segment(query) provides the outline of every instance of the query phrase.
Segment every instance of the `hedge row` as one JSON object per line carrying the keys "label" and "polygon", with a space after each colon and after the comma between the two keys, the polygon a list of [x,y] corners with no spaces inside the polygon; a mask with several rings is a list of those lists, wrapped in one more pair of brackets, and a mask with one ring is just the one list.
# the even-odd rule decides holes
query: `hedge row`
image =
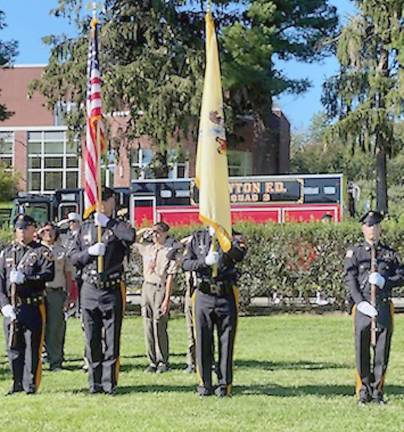
{"label": "hedge row", "polygon": [[[335,299],[335,305],[342,307],[345,301],[346,293],[343,281],[343,264],[346,251],[349,246],[363,239],[359,223],[346,222],[338,225],[333,224],[327,225],[319,223],[299,224],[272,224],[258,225],[249,223],[237,225],[236,229],[244,234],[248,247],[248,253],[244,261],[240,265],[241,277],[239,285],[243,305],[248,305],[253,297],[271,297],[275,292],[284,299],[291,298],[299,298],[304,302],[315,295],[316,291],[320,291],[327,297]],[[383,227],[383,241],[397,250],[400,256],[404,258],[404,225],[392,222],[384,222]],[[133,255],[129,263],[127,278],[130,289],[135,290],[140,288],[142,282],[140,257]],[[192,231],[191,227],[172,229],[172,235],[179,239],[186,236]],[[177,291],[181,292],[184,288],[183,276],[179,275],[177,279]]]}
{"label": "hedge row", "polygon": [[[235,228],[243,233],[247,241],[248,251],[246,258],[240,266],[241,278],[239,283],[242,305],[248,305],[253,297],[271,297],[275,293],[285,301],[291,298],[306,302],[319,291],[328,298],[334,299],[336,308],[343,308],[346,297],[346,291],[343,281],[343,267],[346,251],[349,246],[363,240],[360,225],[353,222],[346,222],[338,225],[333,224],[327,225],[319,223],[301,224],[272,224],[258,225],[249,223],[237,225]],[[398,251],[404,259],[404,225],[392,222],[384,222],[383,227],[383,241]],[[132,257],[130,268],[130,286],[138,288],[141,283],[141,264],[138,257]],[[191,232],[191,228],[172,229],[172,234],[177,238],[185,237]],[[177,291],[181,292],[184,288],[184,281],[181,275],[177,279]]]}

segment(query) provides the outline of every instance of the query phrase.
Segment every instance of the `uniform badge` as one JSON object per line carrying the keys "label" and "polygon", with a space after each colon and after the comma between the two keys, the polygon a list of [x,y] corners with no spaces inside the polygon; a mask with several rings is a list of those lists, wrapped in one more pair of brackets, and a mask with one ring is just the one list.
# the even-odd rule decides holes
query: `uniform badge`
{"label": "uniform badge", "polygon": [[47,249],[48,250],[45,250],[43,254],[45,258],[49,261],[54,261],[54,257],[51,251]]}
{"label": "uniform badge", "polygon": [[353,250],[349,249],[346,254],[346,258],[351,258],[353,255]]}

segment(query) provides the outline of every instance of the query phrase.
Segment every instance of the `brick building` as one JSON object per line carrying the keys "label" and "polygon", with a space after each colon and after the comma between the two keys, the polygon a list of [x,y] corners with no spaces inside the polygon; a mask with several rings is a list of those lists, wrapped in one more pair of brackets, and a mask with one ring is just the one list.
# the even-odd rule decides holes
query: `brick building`
{"label": "brick building", "polygon": [[[0,101],[14,114],[8,119],[0,123],[0,160],[7,165],[7,169],[14,169],[20,173],[22,190],[37,193],[50,193],[59,188],[73,188],[81,186],[83,164],[79,155],[79,142],[67,140],[67,129],[63,124],[63,118],[57,108],[52,112],[45,107],[45,98],[35,93],[32,98],[28,98],[28,87],[32,79],[40,78],[44,65],[26,65],[0,70]],[[269,114],[272,127],[270,145],[262,146],[254,136],[253,119],[244,118],[243,127],[237,132],[241,139],[235,140],[230,139],[228,156],[230,176],[238,176],[289,173],[290,133],[290,123],[279,109],[275,109]],[[154,154],[153,144],[146,136],[129,143],[122,141],[118,159],[111,153],[110,158],[111,164],[104,171],[109,185],[125,187],[130,185],[130,181],[138,177],[151,177],[150,163]],[[175,149],[169,151],[169,157],[173,156],[169,176],[175,178],[192,177],[194,173],[196,150],[196,143],[191,139],[181,144],[185,158],[179,162],[175,155]],[[126,112],[108,115],[112,136],[120,137],[127,118]]]}

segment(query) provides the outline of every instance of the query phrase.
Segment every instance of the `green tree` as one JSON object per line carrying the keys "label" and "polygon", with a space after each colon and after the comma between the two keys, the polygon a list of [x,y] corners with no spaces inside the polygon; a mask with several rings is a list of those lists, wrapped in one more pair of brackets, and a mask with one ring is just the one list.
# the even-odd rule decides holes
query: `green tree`
{"label": "green tree", "polygon": [[314,115],[307,131],[292,132],[291,159],[291,172],[305,174],[336,173],[340,173],[344,174],[347,180],[356,181],[363,180],[367,181],[374,177],[374,168],[371,156],[366,154],[352,154],[351,150],[340,141],[338,137],[331,143],[327,143],[326,138],[328,129],[331,124],[324,113],[319,113]]}
{"label": "green tree", "polygon": [[[130,110],[130,121],[124,133],[126,139],[148,134],[161,149],[156,161],[160,168],[167,155],[167,143],[175,144],[183,134],[196,133],[201,100],[204,60],[204,1],[164,0],[105,0],[100,19],[102,24],[100,37],[101,49],[101,62],[104,81],[103,89],[105,112]],[[212,4],[220,38],[227,123],[232,130],[238,114],[251,114],[256,118],[258,141],[266,149],[270,133],[269,122],[273,97],[285,92],[297,93],[305,91],[311,85],[307,79],[299,80],[289,79],[275,64],[277,59],[285,61],[293,59],[310,62],[321,59],[330,52],[329,45],[323,43],[327,37],[333,36],[337,25],[336,8],[328,5],[328,0],[284,0],[280,1],[254,0],[238,2],[222,0],[213,0]],[[84,105],[86,86],[85,81],[89,16],[83,13],[81,0],[59,0],[58,7],[53,10],[53,15],[67,17],[76,23],[79,30],[79,37],[49,36],[45,40],[52,48],[50,60],[42,79],[34,83],[32,90],[38,90],[45,95],[51,108],[68,95],[79,107]],[[83,130],[84,110],[68,114],[68,124],[72,129]]]}
{"label": "green tree", "polygon": [[[223,29],[224,60],[223,64],[224,84],[231,94],[231,102],[237,113],[248,113],[255,118],[257,141],[263,155],[268,147],[273,131],[271,127],[270,118],[273,97],[286,93],[301,94],[311,86],[310,79],[293,79],[285,75],[278,60],[284,61],[293,60],[312,63],[320,60],[331,53],[331,45],[326,42],[335,36],[338,23],[335,7],[331,6],[327,0],[304,1],[300,0],[255,0],[243,2],[246,8],[241,19]],[[257,170],[265,175],[265,157],[261,157],[262,166]]]}
{"label": "green tree", "polygon": [[340,63],[340,72],[324,85],[323,102],[330,118],[338,120],[332,127],[330,135],[334,140],[336,135],[344,142],[350,145],[354,151],[358,148],[375,156],[377,209],[385,213],[388,211],[387,187],[387,158],[392,156],[403,147],[402,135],[394,133],[395,124],[402,113],[402,101],[403,91],[400,87],[400,69],[399,52],[403,45],[402,14],[402,0],[359,0],[355,1],[359,13],[352,18],[343,29],[338,39],[337,48],[337,56]]}
{"label": "green tree", "polygon": [[[4,67],[9,66],[17,54],[17,47],[18,45],[16,41],[4,41],[0,40],[0,68]],[[0,122],[10,117],[13,113],[8,111],[6,106],[0,103]],[[0,31],[6,27],[4,11],[0,10]]]}
{"label": "green tree", "polygon": [[0,162],[0,202],[10,201],[16,195],[18,188],[18,184],[20,179],[19,175],[14,173],[10,173],[10,171],[6,170],[7,166]]}

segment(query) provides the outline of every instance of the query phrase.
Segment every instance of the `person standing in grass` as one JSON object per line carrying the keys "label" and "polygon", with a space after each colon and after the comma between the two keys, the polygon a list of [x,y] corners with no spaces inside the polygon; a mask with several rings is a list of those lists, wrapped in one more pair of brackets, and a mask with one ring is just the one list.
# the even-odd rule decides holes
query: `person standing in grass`
{"label": "person standing in grass", "polygon": [[[70,252],[70,257],[72,264],[82,271],[81,307],[86,343],[86,357],[88,361],[89,387],[90,394],[103,393],[114,395],[117,389],[120,364],[120,338],[126,298],[125,282],[123,277],[124,269],[123,263],[127,253],[128,247],[135,241],[135,230],[127,223],[116,219],[112,217],[115,207],[115,192],[105,186],[102,190],[102,200],[100,212],[94,213],[92,217],[83,223],[77,235],[75,243]],[[99,255],[103,257],[102,272],[98,267],[97,263]],[[102,241],[98,243],[97,232],[100,225],[102,233]]]}
{"label": "person standing in grass", "polygon": [[[364,241],[348,249],[345,260],[345,281],[353,303],[353,316],[355,328],[356,376],[356,393],[360,406],[372,401],[382,405],[386,403],[384,397],[384,386],[389,357],[393,327],[393,318],[394,308],[391,300],[392,288],[404,285],[404,268],[399,262],[396,252],[380,241],[382,215],[375,211],[369,211],[361,219]],[[370,358],[372,318],[376,320],[376,340],[373,349],[373,362]],[[371,304],[371,285],[375,285],[377,290],[375,306]],[[375,268],[372,268],[372,249],[375,256]]]}
{"label": "person standing in grass", "polygon": [[169,341],[167,329],[170,304],[170,298],[175,275],[177,271],[177,265],[175,259],[170,259],[169,253],[176,242],[168,236],[169,226],[163,222],[158,222],[151,228],[145,228],[140,230],[137,234],[142,234],[147,239],[151,239],[152,243],[146,244],[138,242],[134,245],[135,250],[143,257],[143,271],[144,281],[142,289],[142,299],[141,308],[144,321],[144,330],[146,349],[149,365],[144,372],[153,373],[163,373],[169,371]]}
{"label": "person standing in grass", "polygon": [[72,267],[67,257],[65,248],[58,240],[59,234],[56,226],[51,222],[47,222],[38,233],[42,240],[42,244],[46,246],[51,250],[55,264],[55,275],[53,280],[46,283],[46,317],[45,344],[48,362],[50,371],[57,371],[61,370],[64,356],[64,345],[66,328],[65,311],[68,299],[68,290],[71,285],[71,273]]}
{"label": "person standing in grass", "polygon": [[[214,229],[194,231],[190,241],[187,245],[182,264],[183,271],[196,273],[196,288],[192,299],[195,328],[197,373],[199,380],[197,391],[200,396],[209,396],[214,393],[219,397],[232,396],[233,364],[233,356],[238,314],[238,291],[235,285],[239,274],[234,266],[244,258],[247,249],[244,240],[240,234],[234,232],[230,250],[225,253],[218,245],[218,250],[214,250],[212,238],[214,234]],[[215,326],[217,328],[219,357],[216,371],[219,383],[215,390],[212,383],[213,349],[213,335]],[[216,265],[217,271],[213,270]]]}
{"label": "person standing in grass", "polygon": [[0,253],[0,303],[1,311],[4,317],[4,327],[7,344],[7,352],[13,379],[13,384],[7,395],[23,392],[30,394],[36,394],[40,386],[42,371],[42,361],[41,356],[44,336],[45,320],[45,283],[54,279],[54,262],[50,249],[34,240],[36,232],[36,221],[27,214],[19,214],[14,221],[15,233],[15,241]]}

